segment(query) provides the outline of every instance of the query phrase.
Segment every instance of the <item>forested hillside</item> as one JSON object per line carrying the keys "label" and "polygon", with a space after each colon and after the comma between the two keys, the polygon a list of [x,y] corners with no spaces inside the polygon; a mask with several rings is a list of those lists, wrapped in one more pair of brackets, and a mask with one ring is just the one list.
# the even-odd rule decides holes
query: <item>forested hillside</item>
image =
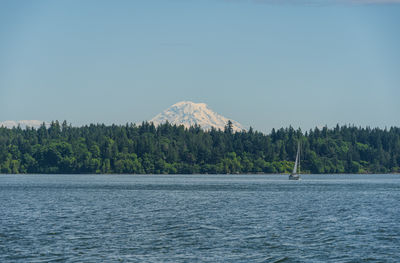
{"label": "forested hillside", "polygon": [[48,128],[44,125],[37,129],[0,128],[0,173],[145,173],[150,174],[171,173],[287,173],[292,169],[297,149],[297,142],[301,140],[302,148],[301,168],[303,172],[320,173],[377,173],[400,172],[400,128],[380,129],[362,128],[351,126],[337,126],[332,129],[325,128],[311,130],[304,133],[291,127],[274,130],[268,135],[250,129],[246,131],[234,133],[230,125],[226,126],[224,131],[218,130],[203,131],[199,126],[186,129],[182,126],[173,126],[169,124],[163,124],[157,127],[150,123],[142,123],[141,125],[129,124],[121,126],[92,125],[81,127],[72,127],[65,122],[61,124],[56,120]]}

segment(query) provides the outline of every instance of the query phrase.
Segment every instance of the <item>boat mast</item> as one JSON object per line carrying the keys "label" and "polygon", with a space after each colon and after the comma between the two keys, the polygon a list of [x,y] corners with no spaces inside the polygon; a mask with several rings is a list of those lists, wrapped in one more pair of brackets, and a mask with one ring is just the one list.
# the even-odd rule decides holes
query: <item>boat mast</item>
{"label": "boat mast", "polygon": [[292,174],[297,174],[297,170],[299,155],[299,147],[297,150],[295,164],[293,169]]}
{"label": "boat mast", "polygon": [[300,159],[301,161],[300,152],[301,154],[300,147],[300,140],[298,144],[299,159],[298,161],[299,163],[298,165],[299,167],[298,173],[300,174]]}

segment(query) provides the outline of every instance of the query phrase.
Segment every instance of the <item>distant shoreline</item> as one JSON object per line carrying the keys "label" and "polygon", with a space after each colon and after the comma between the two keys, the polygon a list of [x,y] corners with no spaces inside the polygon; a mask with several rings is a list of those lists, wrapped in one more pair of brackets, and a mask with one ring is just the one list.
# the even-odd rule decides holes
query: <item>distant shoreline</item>
{"label": "distant shoreline", "polygon": [[0,128],[0,173],[7,174],[177,174],[285,174],[292,172],[298,149],[300,154],[299,165],[301,173],[320,174],[387,174],[400,172],[400,127],[385,129],[339,125],[331,129],[324,127],[304,132],[300,129],[288,128],[273,129],[269,135],[254,130],[250,127],[248,131],[234,132],[232,124],[229,120],[224,130],[218,129],[204,130],[199,126],[183,127],[166,123],[156,126],[152,123],[145,122],[140,125],[133,124],[108,126],[99,124],[80,127],[73,127],[66,122],[54,121],[48,127],[44,124],[38,129]]}
{"label": "distant shoreline", "polygon": [[[285,173],[286,174],[274,173],[245,173],[223,174],[198,173],[190,174],[186,173],[182,174],[144,174],[122,173],[0,173],[0,175],[131,175],[136,176],[136,175],[140,176],[151,175],[159,176],[172,175],[176,176],[183,175],[202,175],[206,176],[219,175],[223,176],[228,175],[226,176],[233,175],[265,175],[288,176],[291,174]],[[303,173],[305,174],[300,174],[300,176],[305,175],[400,175],[400,173],[318,173]]]}

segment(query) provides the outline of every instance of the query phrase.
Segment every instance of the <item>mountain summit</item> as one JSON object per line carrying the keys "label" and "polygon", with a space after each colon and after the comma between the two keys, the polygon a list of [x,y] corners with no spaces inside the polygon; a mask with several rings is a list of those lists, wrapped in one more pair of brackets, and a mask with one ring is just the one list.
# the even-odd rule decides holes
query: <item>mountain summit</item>
{"label": "mountain summit", "polygon": [[240,131],[244,129],[242,125],[236,121],[229,119],[214,112],[204,103],[196,103],[189,101],[183,101],[175,104],[171,106],[167,109],[149,121],[152,122],[156,125],[158,125],[167,121],[172,124],[183,125],[187,128],[196,124],[202,126],[200,127],[208,131],[212,127],[223,130],[227,124],[229,120],[231,120],[232,124],[233,131]]}

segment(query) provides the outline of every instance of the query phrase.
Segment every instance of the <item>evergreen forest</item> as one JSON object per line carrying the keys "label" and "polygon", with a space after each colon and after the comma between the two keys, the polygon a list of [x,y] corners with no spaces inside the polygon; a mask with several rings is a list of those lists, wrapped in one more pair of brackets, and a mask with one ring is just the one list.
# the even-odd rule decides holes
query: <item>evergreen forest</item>
{"label": "evergreen forest", "polygon": [[400,173],[400,128],[394,127],[387,129],[365,127],[343,126],[316,128],[305,132],[291,127],[271,130],[270,135],[255,131],[251,128],[247,131],[233,132],[231,122],[227,124],[224,130],[203,130],[198,126],[187,128],[166,123],[156,127],[151,123],[116,125],[93,124],[81,127],[73,127],[65,121],[61,124],[54,120],[49,126],[43,125],[38,128],[11,128],[0,127],[0,172],[9,174],[24,173],[112,173],[143,174],[190,174],[194,173],[209,174],[250,173],[289,173],[293,168],[298,142],[301,141],[301,173]]}

